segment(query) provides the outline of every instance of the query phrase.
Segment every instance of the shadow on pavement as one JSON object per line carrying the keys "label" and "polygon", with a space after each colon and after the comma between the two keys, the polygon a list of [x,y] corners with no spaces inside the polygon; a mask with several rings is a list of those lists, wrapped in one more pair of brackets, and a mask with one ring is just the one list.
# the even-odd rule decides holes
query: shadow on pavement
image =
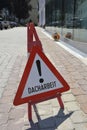
{"label": "shadow on pavement", "polygon": [[43,129],[49,129],[54,130],[66,120],[74,113],[72,112],[68,113],[70,114],[65,114],[64,111],[65,110],[60,108],[60,111],[59,109],[58,114],[52,117],[47,118],[42,120],[41,119],[38,112],[36,105],[34,105],[34,108],[38,121],[39,122],[35,123],[32,121],[30,121],[31,128],[25,130],[40,130],[40,128]]}

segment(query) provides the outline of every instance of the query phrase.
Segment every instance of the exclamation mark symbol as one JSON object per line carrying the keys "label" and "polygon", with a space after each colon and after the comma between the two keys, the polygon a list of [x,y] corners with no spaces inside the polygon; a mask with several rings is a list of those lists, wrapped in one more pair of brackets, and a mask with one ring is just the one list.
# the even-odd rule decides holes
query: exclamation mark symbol
{"label": "exclamation mark symbol", "polygon": [[[39,76],[42,76],[41,69],[41,65],[40,60],[36,60],[36,65],[38,70]],[[43,77],[42,79],[41,77],[39,80],[40,83],[43,83],[44,81]]]}

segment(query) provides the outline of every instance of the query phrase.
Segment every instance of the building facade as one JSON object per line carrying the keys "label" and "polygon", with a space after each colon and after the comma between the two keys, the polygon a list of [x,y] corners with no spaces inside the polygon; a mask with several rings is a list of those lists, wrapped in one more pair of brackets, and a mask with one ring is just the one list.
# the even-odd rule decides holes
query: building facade
{"label": "building facade", "polygon": [[[40,5],[39,13],[39,17],[40,17],[42,19],[40,21],[44,19],[44,24],[46,25],[46,29],[52,33],[57,32],[58,32],[63,36],[65,36],[67,32],[70,32],[72,35],[72,39],[75,40],[85,42],[87,42],[87,10],[86,12],[87,8],[87,0],[43,0],[44,1],[44,4],[41,4],[45,7],[41,7]],[[42,13],[41,17],[40,16],[41,11],[42,12],[45,12],[43,16],[43,13]],[[41,0],[39,0],[39,1],[43,1]]]}

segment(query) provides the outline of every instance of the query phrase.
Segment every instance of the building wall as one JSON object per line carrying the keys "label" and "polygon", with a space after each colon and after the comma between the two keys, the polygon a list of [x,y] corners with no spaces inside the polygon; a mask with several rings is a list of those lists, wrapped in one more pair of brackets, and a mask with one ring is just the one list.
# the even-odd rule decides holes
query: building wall
{"label": "building wall", "polygon": [[46,0],[45,7],[46,17],[45,21],[46,25],[46,29],[50,31],[51,33],[58,32],[65,37],[65,35],[67,32],[71,32],[72,36],[73,39],[76,40],[80,41],[87,42],[87,10],[86,12],[87,8],[87,0],[72,0],[74,1],[70,0]]}

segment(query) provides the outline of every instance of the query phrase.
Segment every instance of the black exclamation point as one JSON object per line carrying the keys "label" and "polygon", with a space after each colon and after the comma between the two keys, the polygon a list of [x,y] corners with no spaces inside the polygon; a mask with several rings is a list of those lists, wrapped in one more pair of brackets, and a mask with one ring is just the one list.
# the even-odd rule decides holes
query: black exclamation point
{"label": "black exclamation point", "polygon": [[[40,60],[36,60],[36,63],[39,75],[40,77],[42,75],[41,70],[41,65]],[[44,82],[44,79],[42,78],[40,78],[39,82],[42,83]]]}

